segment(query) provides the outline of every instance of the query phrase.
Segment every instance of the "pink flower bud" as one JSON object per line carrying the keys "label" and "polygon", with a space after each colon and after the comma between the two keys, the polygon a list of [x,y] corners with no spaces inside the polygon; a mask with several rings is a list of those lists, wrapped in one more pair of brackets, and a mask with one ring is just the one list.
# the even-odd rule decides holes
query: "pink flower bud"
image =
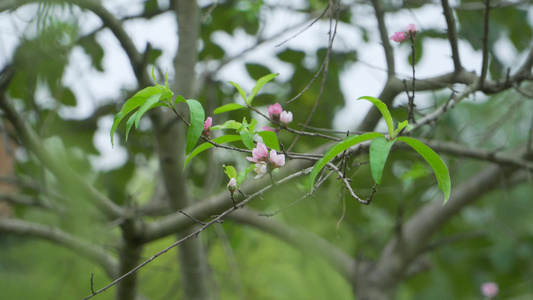
{"label": "pink flower bud", "polygon": [[417,26],[416,25],[411,23],[406,26],[405,31],[407,33],[415,33],[419,31]]}
{"label": "pink flower bud", "polygon": [[280,115],[280,121],[283,125],[287,125],[288,123],[292,122],[293,117],[292,112],[283,111]]}
{"label": "pink flower bud", "polygon": [[228,190],[233,193],[234,192],[235,192],[237,184],[237,182],[235,178],[231,178],[227,186]]}
{"label": "pink flower bud", "polygon": [[207,131],[209,128],[210,130],[210,128],[212,124],[212,118],[210,117],[208,117],[204,123],[204,129],[202,130]]}
{"label": "pink flower bud", "polygon": [[405,29],[405,34],[406,38],[410,39],[414,39],[418,31],[419,31],[417,26],[416,25],[411,23],[412,24],[408,24]]}
{"label": "pink flower bud", "polygon": [[208,117],[204,123],[204,128],[202,134],[203,136],[208,137],[210,135],[210,131],[212,123],[212,118],[210,117]]}
{"label": "pink flower bud", "polygon": [[396,32],[389,38],[392,40],[396,42],[401,42],[405,40],[406,38],[406,36],[404,32]]}
{"label": "pink flower bud", "polygon": [[275,103],[275,104],[268,106],[268,112],[271,119],[277,122],[279,121],[279,117],[283,110],[280,104],[279,103]]}
{"label": "pink flower bud", "polygon": [[481,286],[481,291],[484,296],[490,299],[496,296],[497,295],[499,290],[497,284],[493,282],[486,282],[488,283],[483,283]]}

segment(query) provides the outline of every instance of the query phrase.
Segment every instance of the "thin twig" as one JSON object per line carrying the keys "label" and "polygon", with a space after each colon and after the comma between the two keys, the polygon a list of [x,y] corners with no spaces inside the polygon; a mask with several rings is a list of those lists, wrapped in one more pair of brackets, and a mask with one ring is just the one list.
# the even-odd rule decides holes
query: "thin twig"
{"label": "thin twig", "polygon": [[483,41],[483,49],[482,51],[483,53],[481,73],[479,81],[479,89],[483,89],[488,68],[488,55],[489,57],[488,48],[489,25],[490,7],[490,0],[484,0],[485,4],[484,24]]}
{"label": "thin twig", "polygon": [[298,36],[314,25],[317,22],[325,15],[328,10],[330,6],[330,5],[329,1],[327,5],[321,14],[316,18],[308,25],[304,28],[289,38],[278,44],[274,47],[279,47]]}
{"label": "thin twig", "polygon": [[[335,16],[335,22],[333,26],[333,13],[330,18],[329,42],[327,51],[325,59],[325,63],[324,67],[322,80],[320,90],[314,105],[302,129],[305,130],[305,128],[310,122],[314,115],[322,97],[329,69],[329,63],[333,45],[336,36],[339,19],[340,9],[340,1],[337,1],[335,8],[336,15]],[[300,136],[297,136],[290,145],[288,149],[289,151],[294,147]]]}
{"label": "thin twig", "polygon": [[[112,282],[101,289],[86,297],[81,300],[85,300],[93,297],[96,295],[105,291],[119,282],[125,278],[131,275],[146,265],[154,260],[158,257],[184,242],[194,237],[196,237],[203,231],[212,225],[216,223],[220,223],[225,217],[236,210],[233,206],[217,216],[198,229],[167,247],[154,255],[125,274],[119,277]],[[239,207],[243,207],[252,200],[256,197],[260,195],[274,186],[270,185],[251,195],[246,199],[239,203]],[[309,168],[290,175],[282,179],[277,182],[279,184],[309,173],[312,170]]]}

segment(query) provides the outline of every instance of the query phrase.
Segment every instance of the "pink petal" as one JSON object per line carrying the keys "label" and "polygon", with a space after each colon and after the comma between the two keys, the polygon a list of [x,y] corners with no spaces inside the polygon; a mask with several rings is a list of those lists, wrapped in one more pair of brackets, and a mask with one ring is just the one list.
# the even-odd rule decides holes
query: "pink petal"
{"label": "pink petal", "polygon": [[267,157],[268,155],[268,150],[265,144],[261,142],[258,142],[256,148],[252,149],[252,153],[253,157],[254,158],[258,160],[262,159],[263,157]]}
{"label": "pink petal", "polygon": [[292,122],[293,117],[292,112],[283,111],[280,115],[280,121],[286,125],[287,124],[291,122]]}
{"label": "pink petal", "polygon": [[275,103],[275,104],[268,106],[268,111],[269,115],[271,118],[275,115],[280,115],[283,110],[280,104],[279,103]]}
{"label": "pink petal", "polygon": [[203,130],[205,131],[212,126],[212,118],[210,117],[208,117],[204,123],[204,128]]}
{"label": "pink petal", "polygon": [[406,38],[405,33],[403,32],[396,32],[389,38],[392,40],[396,42],[401,42],[405,40]]}
{"label": "pink petal", "polygon": [[419,31],[417,26],[416,25],[411,23],[412,24],[408,24],[405,29],[405,32],[410,33],[414,33]]}

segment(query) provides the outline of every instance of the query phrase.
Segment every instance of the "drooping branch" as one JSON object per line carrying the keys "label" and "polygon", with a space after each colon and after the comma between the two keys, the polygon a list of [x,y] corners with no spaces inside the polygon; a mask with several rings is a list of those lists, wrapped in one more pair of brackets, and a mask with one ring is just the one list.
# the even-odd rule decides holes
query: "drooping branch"
{"label": "drooping branch", "polygon": [[102,268],[110,278],[114,278],[119,274],[117,261],[102,247],[90,243],[73,236],[55,227],[46,226],[42,225],[14,219],[0,218],[0,232],[35,237],[50,241],[62,246],[94,262],[102,267]]}
{"label": "drooping branch", "polygon": [[109,199],[103,195],[66,165],[50,154],[46,149],[35,132],[24,120],[13,107],[6,97],[4,91],[0,89],[0,107],[14,127],[23,143],[27,148],[37,156],[40,160],[58,179],[66,184],[71,184],[79,189],[80,194],[85,196],[105,215],[110,219],[117,219],[122,216],[123,211],[122,208],[115,204]]}

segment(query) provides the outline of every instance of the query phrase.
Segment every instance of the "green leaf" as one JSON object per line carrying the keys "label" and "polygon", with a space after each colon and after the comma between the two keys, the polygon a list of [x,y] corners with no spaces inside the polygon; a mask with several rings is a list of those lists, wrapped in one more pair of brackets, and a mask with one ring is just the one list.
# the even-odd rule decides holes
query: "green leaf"
{"label": "green leaf", "polygon": [[398,126],[391,137],[389,138],[394,139],[399,133],[399,132],[409,125],[407,120],[404,121],[398,124]]}
{"label": "green leaf", "polygon": [[394,128],[391,115],[385,103],[374,97],[368,96],[364,96],[359,98],[356,100],[364,99],[369,101],[373,103],[380,111],[384,118],[388,128],[389,136],[391,137],[393,136]]}
{"label": "green leaf", "polygon": [[259,80],[261,77],[269,74],[272,73],[268,68],[262,65],[253,63],[246,63],[245,67],[248,73],[253,80]]}
{"label": "green leaf", "polygon": [[319,172],[334,158],[339,154],[345,150],[355,145],[364,141],[372,139],[378,137],[385,137],[380,133],[370,132],[372,133],[366,133],[358,136],[356,135],[347,137],[346,139],[338,143],[333,146],[325,153],[323,158],[318,161],[313,168],[310,174],[308,181],[308,188],[312,191],[314,184],[315,179]]}
{"label": "green leaf", "polygon": [[234,103],[230,103],[217,108],[214,110],[214,114],[218,114],[230,111],[241,109],[246,107],[240,104]]}
{"label": "green leaf", "polygon": [[252,93],[249,98],[247,104],[250,106],[253,100],[253,99],[264,85],[270,81],[274,78],[278,76],[280,74],[270,74],[260,78],[256,83],[255,87],[252,89]]}
{"label": "green leaf", "polygon": [[128,140],[129,132],[130,131],[132,127],[135,122],[138,111],[137,111],[131,115],[126,124],[126,141]]}
{"label": "green leaf", "polygon": [[262,132],[258,132],[258,135],[262,137],[264,144],[268,147],[273,149],[277,151],[280,151],[279,142],[277,136],[274,132],[270,131],[260,131]]}
{"label": "green leaf", "polygon": [[383,172],[384,167],[388,157],[390,150],[394,143],[395,140],[389,141],[384,137],[380,136],[372,140],[369,150],[370,162],[371,170],[374,181],[378,184],[381,184],[381,179]]}
{"label": "green leaf", "polygon": [[[191,159],[198,155],[200,153],[214,146],[210,143],[207,142],[202,144],[193,150],[187,157],[184,163],[184,169]],[[222,144],[235,141],[241,140],[241,137],[237,135],[226,135],[213,139],[212,141],[218,144]]]}
{"label": "green leaf", "polygon": [[251,119],[250,124],[248,126],[248,130],[253,133],[255,131],[255,127],[257,124],[257,120],[255,119]]}
{"label": "green leaf", "polygon": [[241,131],[240,132],[241,139],[245,146],[249,149],[253,149],[254,145],[253,140],[254,133],[252,133],[246,129]]}
{"label": "green leaf", "polygon": [[228,82],[233,85],[238,91],[240,95],[245,102],[245,103],[249,104],[247,98],[246,99],[246,94],[242,88],[237,83],[230,81]]}
{"label": "green leaf", "polygon": [[139,107],[139,108],[135,114],[136,115],[135,122],[135,128],[138,128],[138,125],[141,118],[148,110],[152,108],[152,106],[158,102],[160,97],[161,97],[161,94],[155,94],[151,96]]}
{"label": "green leaf", "polygon": [[242,123],[238,122],[234,120],[229,120],[230,121],[226,121],[224,124],[220,125],[212,126],[211,129],[212,130],[228,129],[232,129],[236,130],[242,127]]}
{"label": "green leaf", "polygon": [[254,170],[255,166],[255,164],[251,164],[244,170],[240,172],[239,173],[237,178],[237,188],[241,188],[240,187],[242,183],[246,178],[249,173]]}
{"label": "green leaf", "polygon": [[161,92],[159,88],[155,86],[145,88],[138,92],[131,98],[126,101],[120,111],[115,115],[113,124],[110,132],[112,147],[114,144],[114,134],[119,124],[122,120],[125,117],[132,111],[138,108],[146,102],[148,98],[155,94],[157,94]]}
{"label": "green leaf", "polygon": [[237,176],[237,172],[236,169],[232,166],[228,166],[224,165],[223,166],[225,170],[224,171],[229,178],[230,179],[235,178],[236,180]]}
{"label": "green leaf", "polygon": [[64,105],[74,107],[78,104],[77,103],[76,98],[74,94],[70,88],[69,88],[66,87],[62,89],[59,101]]}
{"label": "green leaf", "polygon": [[201,104],[197,100],[193,99],[186,100],[189,107],[190,113],[190,124],[188,130],[187,137],[186,154],[190,153],[193,149],[201,135],[203,131],[204,122],[205,116],[204,110]]}
{"label": "green leaf", "polygon": [[409,145],[421,155],[428,163],[432,168],[438,181],[439,189],[443,192],[445,197],[444,204],[448,201],[451,191],[451,181],[448,168],[447,167],[438,154],[434,152],[431,148],[419,141],[415,139],[408,137],[398,137],[397,140],[402,141]]}

